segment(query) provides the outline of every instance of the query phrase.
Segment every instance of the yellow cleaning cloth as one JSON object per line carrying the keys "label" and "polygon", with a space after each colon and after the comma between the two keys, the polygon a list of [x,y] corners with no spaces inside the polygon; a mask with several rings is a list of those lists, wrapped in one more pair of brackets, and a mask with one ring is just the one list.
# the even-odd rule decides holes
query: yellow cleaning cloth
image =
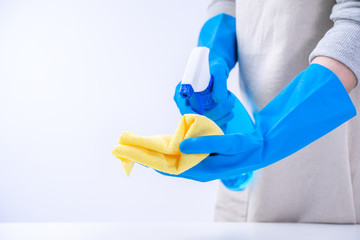
{"label": "yellow cleaning cloth", "polygon": [[112,152],[114,156],[122,161],[123,167],[127,175],[129,175],[134,164],[136,162],[162,172],[177,175],[191,168],[199,163],[210,154],[183,154],[179,149],[179,145],[184,139],[194,137],[210,135],[222,135],[223,133],[221,129],[211,120],[204,116],[193,114],[185,114],[180,121],[174,135],[159,135],[147,137],[138,136],[129,132],[125,132],[120,136],[119,145],[116,146]]}

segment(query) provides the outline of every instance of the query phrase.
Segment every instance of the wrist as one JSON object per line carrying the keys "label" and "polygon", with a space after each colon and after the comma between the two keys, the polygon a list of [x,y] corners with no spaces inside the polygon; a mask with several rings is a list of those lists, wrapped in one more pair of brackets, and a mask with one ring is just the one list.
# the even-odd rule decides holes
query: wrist
{"label": "wrist", "polygon": [[316,63],[321,65],[329,69],[330,70],[337,76],[344,86],[348,93],[357,85],[357,80],[355,75],[352,71],[352,70],[342,63],[332,58],[323,56],[317,56],[319,57],[315,57],[311,63]]}
{"label": "wrist", "polygon": [[229,69],[232,69],[235,65],[237,61],[237,52],[236,29],[236,19],[230,15],[224,14],[219,14],[212,18],[207,21],[203,26],[200,33],[198,42],[197,47],[206,47],[210,49],[209,60],[210,62],[215,60],[219,58],[225,62]]}

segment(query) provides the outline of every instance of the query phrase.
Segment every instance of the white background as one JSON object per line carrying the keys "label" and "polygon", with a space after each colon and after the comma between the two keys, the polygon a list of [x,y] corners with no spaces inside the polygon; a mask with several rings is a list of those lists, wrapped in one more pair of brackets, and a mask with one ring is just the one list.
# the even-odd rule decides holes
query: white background
{"label": "white background", "polygon": [[119,135],[126,130],[141,135],[172,134],[181,116],[172,99],[175,86],[181,79],[190,51],[196,44],[199,31],[205,20],[208,1],[183,0],[179,1],[158,0],[118,1],[4,1],[0,1],[0,222],[47,221],[212,221],[218,186],[219,182],[199,183],[188,180],[165,177],[147,168],[136,166],[129,179],[125,175],[119,160],[112,156],[111,151],[117,143]]}

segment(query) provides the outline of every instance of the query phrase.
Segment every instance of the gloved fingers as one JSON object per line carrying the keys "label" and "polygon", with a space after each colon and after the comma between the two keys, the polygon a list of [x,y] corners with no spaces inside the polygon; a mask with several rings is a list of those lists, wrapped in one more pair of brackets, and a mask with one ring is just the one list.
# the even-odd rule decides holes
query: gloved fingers
{"label": "gloved fingers", "polygon": [[213,108],[214,109],[204,111],[204,115],[212,120],[216,122],[217,121],[222,118],[230,112],[231,112],[232,108],[232,107],[224,105],[218,104]]}
{"label": "gloved fingers", "polygon": [[219,155],[211,155],[205,159],[197,165],[184,172],[179,175],[172,175],[178,177],[189,179],[201,182],[206,182],[224,178],[225,179],[233,175],[228,175],[234,171],[234,167],[237,167],[234,163],[235,160],[224,161],[223,157]]}
{"label": "gloved fingers", "polygon": [[163,175],[168,176],[176,177],[178,175],[175,175],[167,173],[157,170],[154,169],[155,171]]}
{"label": "gloved fingers", "polygon": [[227,124],[227,122],[228,122],[232,119],[234,118],[234,113],[232,112],[227,113],[226,115],[219,119],[213,120],[217,125],[221,128]]}
{"label": "gloved fingers", "polygon": [[233,107],[234,109],[236,97],[229,91],[227,91],[227,99],[226,101],[217,103],[215,107],[213,109],[206,111],[205,111],[204,115],[216,122],[217,121],[222,118],[227,114],[232,111]]}
{"label": "gloved fingers", "polygon": [[212,95],[213,99],[217,102],[222,102],[227,100],[227,93],[228,91],[227,86],[228,72],[228,68],[224,60],[217,60],[212,64],[210,66],[210,72],[213,78],[213,82]]}
{"label": "gloved fingers", "polygon": [[212,181],[218,179],[227,179],[231,176],[240,176],[240,175],[257,169],[256,164],[255,165],[245,157],[240,159],[238,155],[228,156],[224,160],[224,155],[218,154],[212,154],[195,166],[180,174],[176,175],[166,173],[156,170],[159,173],[166,176],[182,178],[188,179],[201,182],[205,182]]}
{"label": "gloved fingers", "polygon": [[245,173],[251,172],[259,168],[259,161],[254,162],[252,154],[259,155],[259,151],[251,151],[250,156],[249,154],[239,155],[227,155],[225,156],[221,154],[212,154],[202,161],[199,164],[180,174],[179,177],[191,178],[191,179],[203,182],[210,181],[217,179],[227,179],[230,177],[240,176]]}
{"label": "gloved fingers", "polygon": [[229,155],[240,153],[245,144],[246,145],[250,144],[245,142],[252,139],[247,138],[248,134],[243,134],[239,133],[237,134],[232,134],[216,136],[208,136],[189,138],[184,140],[180,143],[179,148],[182,153],[189,154],[200,154],[217,153]]}
{"label": "gloved fingers", "polygon": [[[206,177],[202,177],[204,176],[191,172],[191,171],[189,172],[189,170],[177,175],[173,174],[171,174],[163,172],[156,170],[154,170],[162,175],[170,177],[175,177],[187,179],[196,181],[201,182],[207,182],[213,180],[217,179],[216,178]],[[187,174],[184,173],[188,172]]]}
{"label": "gloved fingers", "polygon": [[198,172],[198,168],[196,166],[180,174],[176,175],[163,172],[156,170],[154,170],[164,176],[173,177],[182,178],[195,181],[202,182],[206,182],[216,180],[218,179],[213,171],[209,172],[205,172],[208,170],[203,169],[199,171]]}
{"label": "gloved fingers", "polygon": [[188,114],[200,114],[198,113],[192,109],[192,108],[189,103],[188,99],[182,99],[177,102],[177,105],[181,114],[183,115]]}
{"label": "gloved fingers", "polygon": [[224,124],[224,125],[219,126],[224,133],[226,133],[228,130],[228,124]]}

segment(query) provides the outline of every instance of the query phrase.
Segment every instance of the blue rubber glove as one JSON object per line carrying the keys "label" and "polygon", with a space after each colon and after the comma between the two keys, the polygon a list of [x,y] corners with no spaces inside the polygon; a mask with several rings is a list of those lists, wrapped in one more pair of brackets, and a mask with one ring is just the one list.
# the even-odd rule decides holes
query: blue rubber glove
{"label": "blue rubber glove", "polygon": [[[182,115],[189,113],[199,113],[213,120],[222,129],[224,133],[247,132],[254,127],[252,122],[245,109],[240,102],[227,88],[227,80],[230,70],[235,66],[237,59],[237,50],[235,18],[229,15],[223,14],[219,14],[206,22],[201,30],[198,43],[198,47],[205,47],[209,49],[208,63],[212,81],[211,92],[211,96],[215,103],[210,108],[206,108],[201,112],[194,111],[197,107],[191,105],[190,99],[185,99],[180,96],[179,92],[181,83],[176,87],[174,99]],[[222,180],[223,184],[229,189],[239,191],[244,190],[250,183],[252,176],[252,172],[240,174],[229,179]]]}
{"label": "blue rubber glove", "polygon": [[[255,127],[251,118],[248,114],[246,110],[239,100],[229,91],[229,96],[231,96],[231,100],[234,106],[232,110],[235,113],[233,117],[230,121],[227,121],[226,126],[227,132],[238,133],[245,133],[250,134],[255,131]],[[245,189],[251,182],[253,173],[251,172],[241,173],[241,174],[221,179],[224,185],[229,189],[235,191],[240,191]],[[175,176],[184,177],[185,173],[178,175],[173,175],[165,173],[160,172],[161,174],[169,176]],[[191,169],[187,171],[188,173]],[[193,179],[195,178],[190,178]]]}
{"label": "blue rubber glove", "polygon": [[[237,61],[236,29],[235,24],[235,18],[226,14],[219,14],[207,21],[202,28],[198,42],[198,47],[205,47],[209,48],[209,69],[213,80],[212,93],[212,97],[217,104],[214,108],[204,111],[203,115],[215,121],[220,127],[224,127],[226,123],[233,118],[234,114],[231,109],[234,107],[234,96],[227,89],[227,79],[230,71],[235,65]],[[182,115],[189,113],[196,113],[191,107],[189,100],[181,97],[179,93],[180,83],[175,90],[174,99]]]}
{"label": "blue rubber glove", "polygon": [[254,131],[250,133],[239,133],[220,136],[208,136],[185,139],[180,145],[180,149],[183,153],[191,154],[214,153],[194,167],[177,176],[202,182],[218,179],[225,179],[262,168],[274,163],[294,153],[331,131],[356,115],[356,110],[349,96],[341,82],[332,71],[318,64],[312,64],[302,72],[268,104],[256,115],[255,120],[256,125]]}

